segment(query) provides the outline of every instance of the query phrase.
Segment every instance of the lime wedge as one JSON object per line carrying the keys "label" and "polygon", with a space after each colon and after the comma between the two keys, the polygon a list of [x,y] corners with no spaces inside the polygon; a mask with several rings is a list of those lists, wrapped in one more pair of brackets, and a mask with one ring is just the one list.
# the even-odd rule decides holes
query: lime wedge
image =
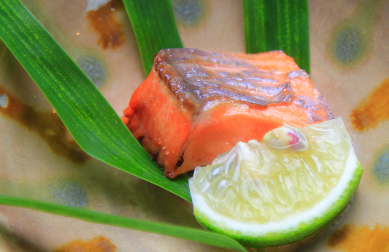
{"label": "lime wedge", "polygon": [[357,159],[349,136],[341,118],[331,120],[302,128],[295,128],[288,126],[281,127],[267,133],[261,143],[252,140],[247,143],[240,142],[228,152],[219,155],[211,165],[196,168],[193,176],[189,181],[190,190],[194,208],[194,213],[198,221],[207,228],[233,237],[247,247],[261,248],[278,246],[293,243],[311,235],[322,228],[331,220],[347,205],[359,183],[362,173],[362,169]]}

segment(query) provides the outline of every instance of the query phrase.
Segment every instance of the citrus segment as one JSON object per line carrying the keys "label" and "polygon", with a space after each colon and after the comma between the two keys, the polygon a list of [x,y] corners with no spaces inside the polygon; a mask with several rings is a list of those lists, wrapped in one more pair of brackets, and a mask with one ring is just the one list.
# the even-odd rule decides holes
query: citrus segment
{"label": "citrus segment", "polygon": [[333,120],[300,128],[285,126],[276,129],[266,134],[261,143],[254,140],[244,143],[240,142],[229,151],[218,156],[211,165],[196,168],[194,175],[189,181],[190,189],[196,217],[207,228],[233,236],[247,246],[259,247],[278,246],[294,242],[310,235],[321,228],[337,214],[347,204],[359,182],[362,170],[357,160],[348,134],[341,118]]}

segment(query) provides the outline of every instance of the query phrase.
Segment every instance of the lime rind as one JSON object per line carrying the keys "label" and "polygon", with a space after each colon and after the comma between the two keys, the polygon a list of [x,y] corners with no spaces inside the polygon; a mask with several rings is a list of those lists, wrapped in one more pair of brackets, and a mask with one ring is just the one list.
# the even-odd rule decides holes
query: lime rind
{"label": "lime rind", "polygon": [[328,193],[324,199],[311,208],[300,213],[296,214],[277,222],[272,222],[264,224],[252,223],[242,221],[238,221],[222,215],[214,211],[205,201],[190,180],[189,182],[192,199],[194,206],[194,212],[197,219],[202,225],[208,229],[230,236],[241,242],[244,246],[260,248],[279,246],[296,242],[305,238],[313,234],[322,228],[332,220],[336,215],[340,213],[350,200],[354,192],[358,185],[362,175],[362,169],[356,157],[354,150],[351,145],[344,171],[335,187]]}

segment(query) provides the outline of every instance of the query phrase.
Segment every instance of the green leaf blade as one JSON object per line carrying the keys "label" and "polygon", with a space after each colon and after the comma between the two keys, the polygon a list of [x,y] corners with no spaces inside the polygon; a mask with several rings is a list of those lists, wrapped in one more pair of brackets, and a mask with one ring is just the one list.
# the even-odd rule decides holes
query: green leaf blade
{"label": "green leaf blade", "polygon": [[23,5],[19,0],[0,1],[0,38],[22,65],[43,92],[80,147],[90,155],[106,163],[161,187],[189,201],[190,196],[187,178],[183,176],[173,181],[164,176],[162,170],[155,165],[148,154],[133,137],[116,113],[89,79],[42,26]]}
{"label": "green leaf blade", "polygon": [[170,0],[123,0],[124,4],[132,25],[140,52],[145,74],[147,75],[151,70],[153,62],[153,58],[159,50],[170,48],[182,48],[183,46],[176,25]]}
{"label": "green leaf blade", "polygon": [[119,227],[132,229],[164,235],[180,238],[215,246],[245,252],[246,250],[236,241],[228,237],[208,231],[172,225],[163,224],[154,222],[139,220],[106,214],[91,211],[72,207],[38,201],[29,199],[25,199],[0,195],[0,204],[4,205],[28,208],[52,214],[55,214],[79,219],[90,222],[115,226]]}
{"label": "green leaf blade", "polygon": [[256,53],[277,50],[282,50],[288,55],[294,58],[297,64],[308,72],[310,71],[309,33],[309,27],[308,4],[307,0],[282,0],[278,1],[266,0],[244,0],[243,3],[246,47],[246,53]]}

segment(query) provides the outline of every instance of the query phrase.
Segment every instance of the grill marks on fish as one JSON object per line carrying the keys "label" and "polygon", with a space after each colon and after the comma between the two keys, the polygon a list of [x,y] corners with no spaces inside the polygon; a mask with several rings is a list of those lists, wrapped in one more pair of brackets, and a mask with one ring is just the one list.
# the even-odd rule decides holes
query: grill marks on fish
{"label": "grill marks on fish", "polygon": [[334,116],[330,110],[330,109],[327,102],[323,96],[321,95],[317,95],[316,98],[317,98],[317,102],[309,97],[307,96],[297,96],[295,100],[293,102],[300,107],[308,111],[308,116],[309,114],[310,119],[309,123],[314,123],[318,122],[323,121],[323,117],[318,114],[315,112],[319,111],[319,106],[321,110],[325,111],[325,120],[329,120],[334,119]]}
{"label": "grill marks on fish", "polygon": [[[166,49],[159,52],[155,57],[155,66],[159,76],[177,97],[178,101],[194,114],[198,113],[200,108],[206,107],[206,103],[216,97],[230,99],[256,106],[266,106],[274,104],[289,103],[293,100],[295,96],[289,82],[279,82],[285,79],[285,73],[274,71],[261,71],[255,66],[232,57],[226,54],[210,53],[194,49]],[[220,71],[220,69],[224,69],[229,71]]]}

